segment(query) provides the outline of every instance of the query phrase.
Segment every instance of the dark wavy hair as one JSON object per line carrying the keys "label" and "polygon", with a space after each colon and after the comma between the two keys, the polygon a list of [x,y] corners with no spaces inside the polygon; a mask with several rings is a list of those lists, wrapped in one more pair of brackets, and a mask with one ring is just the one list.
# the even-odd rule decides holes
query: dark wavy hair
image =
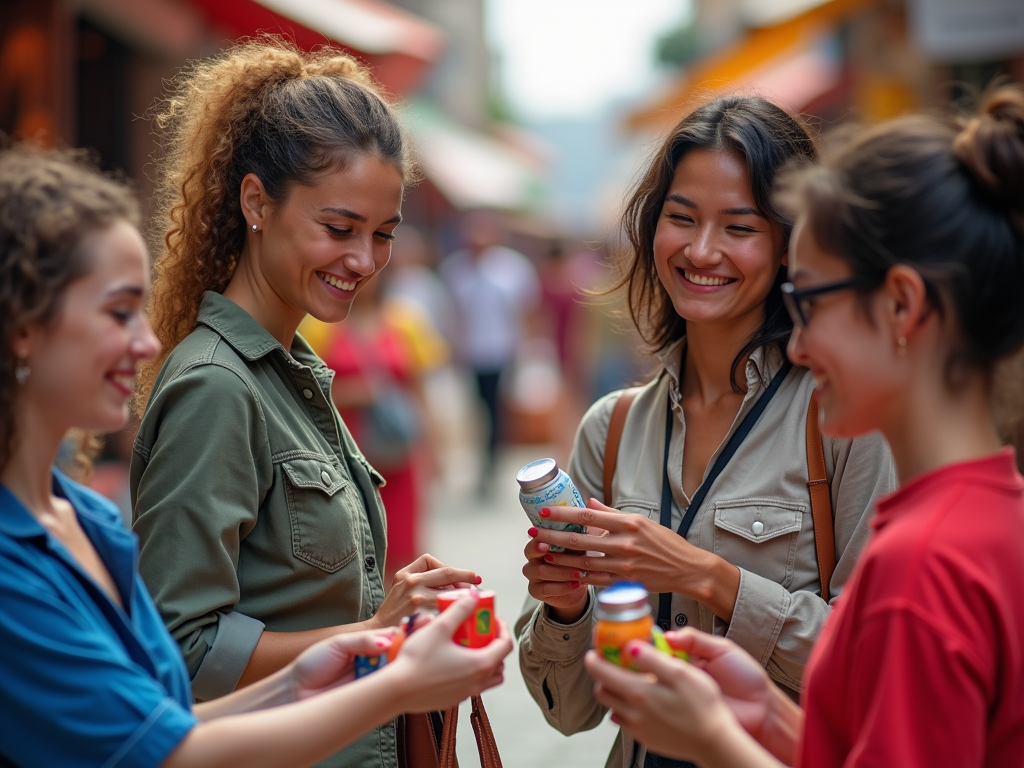
{"label": "dark wavy hair", "polygon": [[0,151],[0,340],[0,470],[9,462],[16,442],[13,406],[18,385],[15,374],[18,363],[11,345],[16,333],[27,326],[52,323],[59,313],[67,286],[90,271],[90,256],[79,246],[86,235],[120,220],[139,226],[139,208],[129,188],[100,174],[81,151],[47,151],[27,146],[16,146]]}
{"label": "dark wavy hair", "polygon": [[[628,200],[621,224],[631,247],[621,265],[623,276],[611,290],[625,288],[630,316],[642,339],[657,353],[686,335],[686,321],[679,316],[657,274],[653,250],[655,231],[677,166],[686,154],[695,149],[723,149],[737,153],[746,163],[751,181],[752,195],[759,212],[780,228],[787,248],[793,219],[773,202],[773,190],[776,174],[786,165],[798,162],[814,162],[818,157],[815,143],[802,121],[761,97],[725,96],[704,104],[680,120],[658,150]],[[783,305],[780,288],[785,279],[785,270],[782,266],[765,301],[764,321],[733,361],[732,372],[734,388],[737,369],[753,350],[774,343],[782,352],[792,330],[792,323]]]}

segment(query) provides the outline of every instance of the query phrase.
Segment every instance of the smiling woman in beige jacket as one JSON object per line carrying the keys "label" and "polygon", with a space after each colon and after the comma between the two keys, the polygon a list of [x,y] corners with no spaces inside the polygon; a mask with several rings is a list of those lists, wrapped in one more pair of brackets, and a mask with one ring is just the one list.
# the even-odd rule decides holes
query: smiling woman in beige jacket
{"label": "smiling woman in beige jacket", "polygon": [[[673,628],[689,625],[733,639],[760,661],[778,684],[797,696],[808,654],[831,607],[822,596],[808,488],[806,426],[813,389],[830,385],[785,364],[784,347],[792,328],[778,288],[785,277],[791,222],[771,204],[774,174],[788,161],[816,159],[815,146],[803,126],[786,112],[760,98],[724,97],[705,105],[681,120],[651,163],[628,204],[623,224],[632,247],[623,278],[633,321],[660,363],[652,381],[639,391],[626,416],[607,511],[552,511],[552,518],[585,521],[611,532],[602,538],[531,529],[524,570],[533,599],[518,623],[521,669],[532,694],[551,724],[567,735],[597,726],[607,712],[593,696],[593,684],[582,664],[591,643],[596,591],[621,579],[642,581],[650,593],[654,613]],[[828,584],[831,601],[840,593],[865,542],[874,500],[897,484],[889,451],[881,437],[873,435],[853,440],[822,441],[833,516],[836,566]],[[591,407],[579,428],[569,471],[585,498],[601,499],[604,459],[612,411],[622,393],[612,393]],[[691,502],[734,433],[766,392],[764,409],[716,479],[712,478],[687,530],[677,533]],[[611,768],[683,765],[646,751],[620,735],[607,764]],[[604,554],[603,558],[549,552],[555,543]],[[666,514],[672,530],[660,523],[664,486],[670,491]]]}

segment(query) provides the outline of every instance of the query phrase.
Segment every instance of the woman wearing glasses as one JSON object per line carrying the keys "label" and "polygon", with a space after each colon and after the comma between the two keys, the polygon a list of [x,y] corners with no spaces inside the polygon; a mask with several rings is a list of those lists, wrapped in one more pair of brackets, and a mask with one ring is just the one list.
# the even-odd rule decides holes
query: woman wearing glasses
{"label": "woman wearing glasses", "polygon": [[878,429],[891,444],[902,488],[879,502],[870,540],[836,613],[829,619],[805,674],[804,710],[778,695],[757,663],[729,641],[684,631],[671,639],[690,652],[692,665],[667,663],[635,646],[637,666],[658,676],[626,674],[592,657],[586,664],[598,682],[598,695],[627,731],[654,749],[711,766],[804,766],[1021,766],[1024,761],[1024,482],[1016,468],[1013,448],[1002,448],[992,418],[997,366],[1024,345],[1024,306],[1018,298],[1024,279],[1024,88],[1003,87],[987,96],[980,115],[956,129],[929,118],[906,118],[861,134],[821,167],[797,176],[791,199],[798,213],[786,296],[796,327],[789,345],[790,359],[815,371],[825,433],[852,437]]}
{"label": "woman wearing glasses", "polygon": [[[791,222],[770,200],[776,173],[786,162],[815,160],[815,145],[801,123],[762,98],[724,97],[708,103],[682,119],[656,154],[628,203],[623,223],[630,245],[619,287],[625,289],[634,323],[651,348],[657,372],[633,399],[623,424],[609,498],[602,498],[610,427],[621,392],[598,401],[583,418],[568,471],[593,509],[552,509],[549,517],[608,530],[608,536],[579,536],[531,528],[524,570],[536,603],[519,620],[521,668],[532,693],[550,723],[566,734],[595,727],[608,709],[596,699],[582,659],[592,636],[596,590],[622,579],[641,581],[651,594],[653,611],[665,629],[689,626],[732,639],[757,659],[777,684],[796,697],[810,650],[866,539],[874,499],[896,487],[891,457],[880,436],[823,440],[824,463],[834,528],[835,568],[822,589],[808,487],[807,419],[818,419],[809,407],[814,383],[810,371],[785,365],[784,349],[792,329],[779,288],[785,278]],[[672,765],[624,735],[616,741],[608,766]],[[553,545],[601,553],[603,557],[550,552]]]}

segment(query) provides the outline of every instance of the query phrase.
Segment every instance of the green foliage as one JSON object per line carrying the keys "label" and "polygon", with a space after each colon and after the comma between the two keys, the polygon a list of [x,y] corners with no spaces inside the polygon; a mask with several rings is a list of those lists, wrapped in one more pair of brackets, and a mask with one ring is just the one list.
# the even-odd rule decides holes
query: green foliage
{"label": "green foliage", "polygon": [[655,59],[659,65],[670,68],[678,68],[688,64],[700,56],[701,49],[697,25],[695,20],[691,19],[660,36],[656,43],[655,50]]}

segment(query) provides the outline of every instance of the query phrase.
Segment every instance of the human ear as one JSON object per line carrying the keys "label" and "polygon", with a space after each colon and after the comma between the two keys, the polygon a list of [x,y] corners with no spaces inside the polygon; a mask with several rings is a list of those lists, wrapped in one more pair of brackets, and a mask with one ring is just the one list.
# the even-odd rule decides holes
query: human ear
{"label": "human ear", "polygon": [[240,187],[240,205],[247,224],[247,230],[253,227],[262,228],[267,206],[270,200],[260,179],[253,173],[248,173],[242,180]]}
{"label": "human ear", "polygon": [[889,269],[881,289],[884,299],[884,317],[896,338],[910,338],[928,314],[927,288],[921,275],[910,266],[899,264]]}
{"label": "human ear", "polygon": [[789,251],[787,248],[783,253],[781,261],[781,266],[788,268],[789,266]]}

